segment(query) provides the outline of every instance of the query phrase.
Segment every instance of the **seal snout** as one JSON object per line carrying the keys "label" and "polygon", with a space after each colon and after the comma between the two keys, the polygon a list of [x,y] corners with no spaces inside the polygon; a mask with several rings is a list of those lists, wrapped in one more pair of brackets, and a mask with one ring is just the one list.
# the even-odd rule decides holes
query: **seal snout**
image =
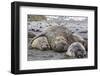
{"label": "seal snout", "polygon": [[46,50],[50,47],[49,46],[47,43],[46,45],[42,45],[42,50]]}
{"label": "seal snout", "polygon": [[66,51],[66,55],[67,55],[77,58],[82,58],[86,57],[86,51],[83,45],[79,42],[76,42],[72,43],[69,47],[67,53]]}

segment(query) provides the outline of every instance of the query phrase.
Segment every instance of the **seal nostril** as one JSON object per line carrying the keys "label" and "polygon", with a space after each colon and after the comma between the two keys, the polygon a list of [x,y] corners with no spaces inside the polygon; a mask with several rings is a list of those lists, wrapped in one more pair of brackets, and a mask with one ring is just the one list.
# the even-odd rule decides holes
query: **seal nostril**
{"label": "seal nostril", "polygon": [[62,44],[63,46],[67,44],[62,42],[61,44]]}
{"label": "seal nostril", "polygon": [[43,48],[43,50],[46,50],[46,48]]}
{"label": "seal nostril", "polygon": [[47,45],[46,45],[47,47],[49,46]]}
{"label": "seal nostril", "polygon": [[78,58],[83,58],[85,56],[80,55],[78,56],[76,57]]}
{"label": "seal nostril", "polygon": [[86,57],[86,54],[83,56]]}
{"label": "seal nostril", "polygon": [[80,56],[78,56],[78,58],[83,58]]}

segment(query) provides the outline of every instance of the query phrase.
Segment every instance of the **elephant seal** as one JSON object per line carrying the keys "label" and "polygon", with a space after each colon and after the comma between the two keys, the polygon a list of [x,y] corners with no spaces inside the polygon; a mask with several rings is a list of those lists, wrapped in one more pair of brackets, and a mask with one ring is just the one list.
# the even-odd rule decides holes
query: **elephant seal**
{"label": "elephant seal", "polygon": [[48,41],[46,37],[40,37],[36,39],[32,42],[31,47],[32,45],[32,49],[33,48],[41,50],[45,50],[50,49],[50,47]]}
{"label": "elephant seal", "polygon": [[44,30],[45,31],[33,38],[31,42],[32,42],[39,37],[43,36],[47,37],[47,39],[50,45],[50,48],[55,51],[62,52],[62,51],[66,51],[66,50],[68,47],[70,43],[68,43],[72,41],[70,40],[69,42],[69,39],[72,39],[70,38],[72,34],[72,32],[70,30],[65,27],[61,26],[50,26],[48,27]]}
{"label": "elephant seal", "polygon": [[81,41],[79,37],[78,39],[74,37],[73,33],[67,28],[63,26],[50,26],[48,27],[43,31],[45,32],[43,32],[32,39],[31,42],[32,42],[39,37],[43,36],[47,37],[47,39],[50,45],[50,48],[55,51],[60,52],[66,51],[70,45],[71,44],[74,42],[79,41]]}
{"label": "elephant seal", "polygon": [[83,44],[85,42],[84,38],[83,38],[79,35],[75,33],[73,33],[73,37],[76,42],[81,42]]}
{"label": "elephant seal", "polygon": [[85,49],[83,45],[79,42],[73,42],[68,48],[67,53],[66,51],[66,55],[74,58],[82,58],[86,57],[86,53],[87,54]]}
{"label": "elephant seal", "polygon": [[82,44],[85,48],[87,52],[88,45],[88,41],[83,38],[79,35],[75,33],[73,33],[73,37],[76,43],[77,42],[83,43]]}

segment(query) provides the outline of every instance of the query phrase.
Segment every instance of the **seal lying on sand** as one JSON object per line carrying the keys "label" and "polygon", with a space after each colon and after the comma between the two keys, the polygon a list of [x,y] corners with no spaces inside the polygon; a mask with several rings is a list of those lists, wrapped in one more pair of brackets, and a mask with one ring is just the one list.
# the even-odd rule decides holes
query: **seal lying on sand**
{"label": "seal lying on sand", "polygon": [[36,39],[40,37],[45,36],[47,39],[49,43],[51,49],[55,51],[62,52],[63,51],[67,51],[68,48],[73,42],[80,41],[78,42],[83,41],[81,39],[77,37],[76,39],[75,37],[69,29],[63,26],[49,26],[46,30],[39,35],[35,37],[31,40],[31,43]]}
{"label": "seal lying on sand", "polygon": [[43,50],[50,49],[50,47],[46,37],[40,37],[38,38],[33,41],[31,46],[33,47],[31,48],[37,48],[35,49]]}
{"label": "seal lying on sand", "polygon": [[67,49],[66,55],[70,56],[74,58],[82,58],[86,57],[86,51],[83,45],[79,42],[75,42],[71,44],[68,48],[68,51]]}

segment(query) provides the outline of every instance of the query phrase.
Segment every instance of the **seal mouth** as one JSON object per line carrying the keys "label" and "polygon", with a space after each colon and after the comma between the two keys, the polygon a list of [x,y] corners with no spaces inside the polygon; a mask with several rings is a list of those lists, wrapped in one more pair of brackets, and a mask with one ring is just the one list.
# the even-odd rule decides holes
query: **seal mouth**
{"label": "seal mouth", "polygon": [[76,57],[78,58],[82,58],[86,57],[86,53],[85,55],[84,52],[80,51],[77,51],[75,54]]}
{"label": "seal mouth", "polygon": [[50,47],[47,46],[42,46],[42,50],[46,50]]}
{"label": "seal mouth", "polygon": [[64,52],[66,49],[66,43],[57,43],[59,44],[55,44],[54,50]]}
{"label": "seal mouth", "polygon": [[42,48],[42,50],[47,50],[47,48]]}
{"label": "seal mouth", "polygon": [[78,56],[76,57],[78,58],[84,58],[84,56],[80,55]]}

